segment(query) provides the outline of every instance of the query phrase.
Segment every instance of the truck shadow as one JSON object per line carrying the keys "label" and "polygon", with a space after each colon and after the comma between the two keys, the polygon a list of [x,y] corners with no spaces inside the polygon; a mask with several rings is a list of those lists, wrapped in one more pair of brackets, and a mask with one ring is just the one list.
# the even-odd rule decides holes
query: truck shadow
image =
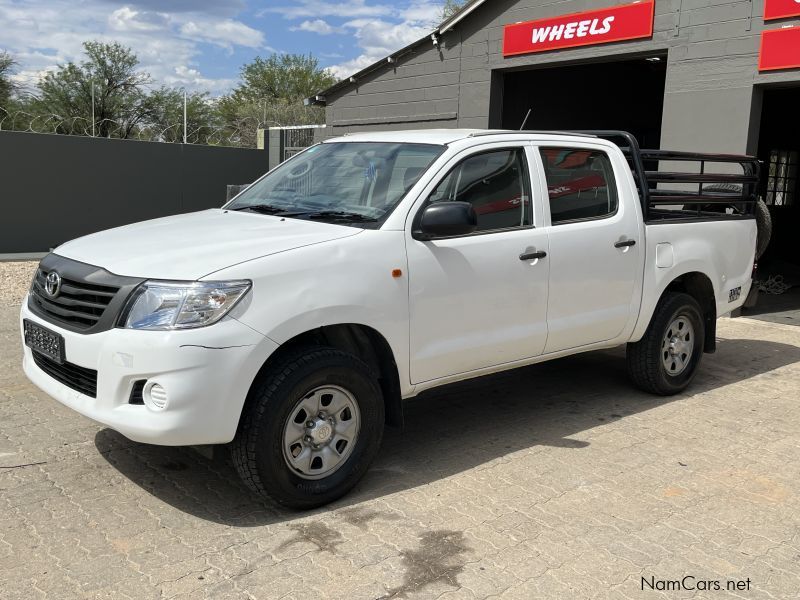
{"label": "truck shadow", "polygon": [[[110,429],[99,430],[94,440],[99,453],[125,477],[160,500],[198,518],[229,525],[247,527],[287,521],[345,507],[436,481],[517,451],[544,445],[580,450],[590,445],[574,436],[601,425],[707,391],[765,374],[800,360],[800,347],[754,339],[719,340],[717,355],[705,355],[700,372],[686,394],[666,398],[648,395],[633,388],[626,378],[623,348],[579,355],[456,384],[428,392],[406,403],[406,427],[402,432],[388,428],[380,456],[362,482],[350,494],[330,506],[306,513],[291,512],[255,498],[240,482],[224,451],[210,460],[188,448],[172,448],[133,443]],[[731,395],[731,409],[735,411],[736,397]]]}

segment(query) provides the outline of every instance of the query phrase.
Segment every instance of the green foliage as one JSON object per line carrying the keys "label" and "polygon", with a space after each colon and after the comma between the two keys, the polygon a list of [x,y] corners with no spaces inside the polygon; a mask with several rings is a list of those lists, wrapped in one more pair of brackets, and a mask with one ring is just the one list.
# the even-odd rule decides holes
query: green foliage
{"label": "green foliage", "polygon": [[444,4],[442,8],[442,21],[446,20],[455,14],[463,8],[467,4],[468,0],[445,0]]}
{"label": "green foliage", "polygon": [[147,93],[144,86],[150,82],[150,75],[138,70],[138,59],[131,49],[116,43],[111,44],[93,41],[83,43],[86,59],[79,64],[71,62],[44,76],[37,85],[38,91],[36,106],[40,112],[53,114],[65,119],[56,132],[71,134],[91,133],[92,103],[92,88],[94,84],[94,120],[96,136],[130,138],[140,123],[146,119],[149,110]]}
{"label": "green foliage", "polygon": [[0,107],[6,108],[10,103],[15,87],[10,77],[13,71],[15,64],[13,57],[5,52],[0,52]]}
{"label": "green foliage", "polygon": [[320,67],[318,59],[312,56],[288,54],[280,55],[274,54],[265,59],[258,57],[250,63],[243,66],[241,70],[241,82],[232,92],[231,97],[238,102],[284,102],[288,104],[296,103],[336,83],[336,78],[326,70]]}
{"label": "green foliage", "polygon": [[[184,138],[183,121],[184,89],[163,86],[150,91],[151,77],[139,68],[138,58],[132,50],[119,44],[90,41],[84,43],[85,59],[79,62],[69,62],[41,78],[33,96],[12,96],[9,75],[14,63],[10,56],[0,52],[0,105],[8,114],[1,114],[2,128],[76,135],[92,135],[93,127],[96,136],[145,139],[181,143]],[[266,58],[258,58],[242,67],[240,84],[229,94],[213,101],[206,93],[188,92],[187,97],[187,142],[192,143],[256,146],[257,129],[273,126],[319,124],[325,122],[324,108],[304,106],[304,99],[334,84],[337,80],[311,56],[295,55],[273,55]],[[92,91],[94,87],[94,123],[92,119]]]}
{"label": "green foliage", "polygon": [[241,83],[229,95],[221,97],[218,103],[219,114],[232,136],[238,139],[242,145],[250,146],[255,145],[256,129],[276,126],[320,124],[325,122],[324,108],[303,105],[305,99],[336,83],[337,79],[328,71],[320,67],[318,60],[311,56],[274,54],[266,58],[259,57],[241,68]]}
{"label": "green foliage", "polygon": [[[162,87],[150,93],[147,99],[148,112],[145,135],[146,139],[168,142],[183,142],[184,97],[185,89]],[[216,106],[208,97],[208,93],[186,92],[187,143],[211,144],[216,140],[216,128],[219,124]]]}

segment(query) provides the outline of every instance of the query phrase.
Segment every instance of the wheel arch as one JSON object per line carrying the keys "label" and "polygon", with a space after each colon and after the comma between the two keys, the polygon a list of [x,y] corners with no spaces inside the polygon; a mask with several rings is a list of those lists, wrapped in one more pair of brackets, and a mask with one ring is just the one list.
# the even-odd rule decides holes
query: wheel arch
{"label": "wheel arch", "polygon": [[403,424],[402,398],[399,373],[394,354],[388,341],[380,332],[369,326],[356,323],[341,323],[321,326],[295,335],[280,345],[267,359],[259,370],[251,386],[251,390],[258,380],[268,371],[270,367],[288,353],[295,352],[304,346],[325,346],[335,348],[356,355],[373,369],[377,374],[385,405],[386,424],[401,428]]}
{"label": "wheel arch", "polygon": [[676,277],[666,286],[659,299],[659,303],[668,292],[681,292],[692,296],[699,304],[703,312],[705,334],[704,339],[704,353],[712,353],[716,352],[716,332],[717,314],[716,297],[711,279],[704,273],[697,271],[690,271]]}

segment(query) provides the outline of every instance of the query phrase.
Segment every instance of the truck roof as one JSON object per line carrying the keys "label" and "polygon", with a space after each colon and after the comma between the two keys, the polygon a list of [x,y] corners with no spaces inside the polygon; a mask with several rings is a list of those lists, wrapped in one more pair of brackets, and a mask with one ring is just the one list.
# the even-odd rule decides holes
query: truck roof
{"label": "truck roof", "polygon": [[498,135],[524,135],[532,139],[545,136],[551,139],[553,135],[569,137],[595,137],[573,132],[547,131],[527,131],[475,129],[425,129],[423,130],[386,131],[354,133],[326,140],[324,142],[339,142],[343,141],[354,142],[422,143],[444,145],[468,138]]}

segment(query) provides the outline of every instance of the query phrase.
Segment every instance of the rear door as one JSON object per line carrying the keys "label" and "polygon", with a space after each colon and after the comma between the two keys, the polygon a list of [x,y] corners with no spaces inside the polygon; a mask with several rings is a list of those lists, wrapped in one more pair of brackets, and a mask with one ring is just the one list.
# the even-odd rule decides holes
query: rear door
{"label": "rear door", "polygon": [[550,251],[549,294],[547,317],[549,334],[545,354],[611,340],[621,335],[635,316],[638,304],[635,298],[641,276],[640,253],[644,251],[640,233],[640,219],[632,198],[621,198],[617,183],[626,180],[620,164],[616,165],[603,147],[582,147],[555,144],[539,147],[539,157],[545,185],[545,218],[549,224]]}

